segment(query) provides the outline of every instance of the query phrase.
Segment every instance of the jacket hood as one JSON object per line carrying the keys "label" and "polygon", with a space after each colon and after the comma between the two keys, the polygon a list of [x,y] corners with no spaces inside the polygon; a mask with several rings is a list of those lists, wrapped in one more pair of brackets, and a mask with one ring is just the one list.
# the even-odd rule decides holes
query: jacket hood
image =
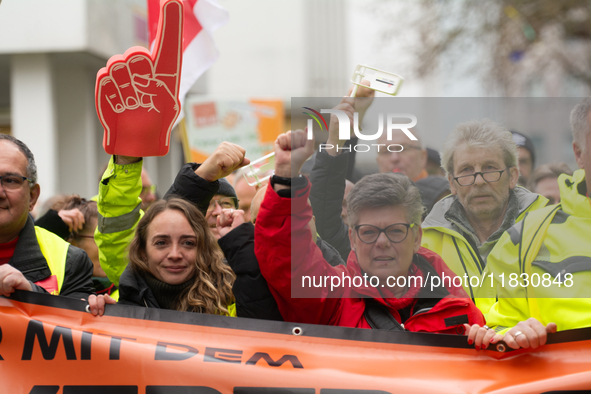
{"label": "jacket hood", "polygon": [[585,195],[588,193],[586,184],[585,171],[581,169],[574,172],[572,176],[565,174],[560,175],[558,179],[562,209],[565,212],[572,215],[582,217],[587,217],[591,218],[591,208],[590,199]]}
{"label": "jacket hood", "polygon": [[433,207],[431,211],[425,219],[422,224],[423,229],[431,227],[441,227],[449,229],[454,231],[450,223],[445,218],[445,214],[451,206],[458,198],[454,195],[449,195],[436,203]]}
{"label": "jacket hood", "polygon": [[[451,205],[457,200],[457,196],[453,195],[450,195],[436,203],[430,213],[425,219],[422,225],[422,229],[437,228],[442,231],[447,233],[458,234],[457,231],[449,221],[445,217],[446,212],[450,209]],[[543,199],[547,201],[544,197],[530,191],[520,186],[518,186],[513,189],[518,202],[518,217],[522,214],[534,203],[539,199]]]}

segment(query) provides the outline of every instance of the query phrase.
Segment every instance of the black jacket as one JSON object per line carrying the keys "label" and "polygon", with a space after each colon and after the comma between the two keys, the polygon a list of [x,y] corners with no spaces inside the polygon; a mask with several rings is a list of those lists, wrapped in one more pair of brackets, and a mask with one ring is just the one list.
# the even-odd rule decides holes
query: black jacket
{"label": "black jacket", "polygon": [[[238,316],[270,320],[284,321],[276,302],[269,289],[267,281],[261,274],[259,264],[254,251],[254,225],[249,222],[237,227],[217,241],[227,259],[228,263],[237,276],[232,289],[235,296]],[[334,248],[318,237],[317,244],[326,260],[334,266],[345,263]]]}
{"label": "black jacket", "polygon": [[120,278],[119,287],[119,298],[118,303],[125,305],[132,305],[153,308],[160,308],[160,307],[152,291],[143,277],[132,269],[131,264],[128,264]]}
{"label": "black jacket", "polygon": [[173,183],[165,195],[164,199],[179,197],[193,203],[205,216],[210,202],[214,195],[218,192],[219,186],[219,181],[209,182],[195,174],[194,171],[201,165],[196,163],[189,163],[182,166]]}
{"label": "black jacket", "polygon": [[217,241],[220,246],[230,266],[236,275],[236,279],[232,288],[236,301],[237,316],[279,321],[283,320],[275,300],[269,289],[267,282],[260,272],[259,265],[254,252],[254,225],[248,221],[234,229]]}
{"label": "black jacket", "polygon": [[342,202],[344,197],[345,187],[345,179],[348,166],[349,154],[345,152],[333,157],[324,151],[317,153],[315,165],[312,170],[310,179],[311,183],[311,190],[309,198],[311,202],[313,213],[316,219],[316,229],[321,238],[336,249],[344,260],[347,259],[351,250],[350,241],[348,235],[348,227],[343,221],[341,216]]}
{"label": "black jacket", "polygon": [[57,235],[62,239],[67,240],[70,235],[70,231],[68,226],[62,219],[59,215],[58,211],[51,209],[46,212],[46,214],[35,220],[35,225],[39,227],[43,228]]}
{"label": "black jacket", "polygon": [[[22,272],[26,279],[33,283],[46,279],[52,275],[51,271],[45,258],[41,251],[36,235],[33,219],[30,215],[24,227],[20,232],[18,241],[15,248],[14,254],[8,264]],[[73,298],[85,298],[94,293],[92,279],[93,265],[86,252],[76,247],[69,245],[65,265],[64,279],[60,293],[61,296],[67,296]],[[46,292],[44,288],[34,285],[32,290],[40,292]]]}

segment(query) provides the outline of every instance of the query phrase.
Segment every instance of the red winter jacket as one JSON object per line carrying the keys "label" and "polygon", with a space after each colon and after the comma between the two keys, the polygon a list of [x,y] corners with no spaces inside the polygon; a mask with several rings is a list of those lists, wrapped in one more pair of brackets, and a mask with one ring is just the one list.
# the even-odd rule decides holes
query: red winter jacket
{"label": "red winter jacket", "polygon": [[[391,315],[409,331],[417,331],[456,334],[464,334],[462,322],[484,325],[484,317],[469,298],[462,288],[439,289],[439,295],[443,294],[431,309],[417,313],[428,288],[410,287],[403,298],[388,298],[389,290],[370,286],[339,286],[331,290],[331,277],[337,277],[346,282],[357,276],[357,285],[363,274],[353,251],[349,256],[347,266],[332,266],[325,261],[320,250],[313,242],[308,224],[312,217],[312,210],[307,201],[310,188],[309,183],[304,189],[296,191],[293,198],[282,198],[269,186],[255,223],[255,251],[261,270],[285,320],[293,322],[364,328],[371,328],[364,315],[366,305],[363,297],[369,297],[386,306]],[[425,273],[456,277],[436,253],[421,247],[410,269],[412,275],[421,275],[425,278]],[[307,277],[303,288],[301,279],[306,276],[316,277],[316,285],[320,278],[328,277],[327,286],[310,287]],[[409,317],[402,321],[399,311]],[[420,292],[422,297],[414,299]]]}

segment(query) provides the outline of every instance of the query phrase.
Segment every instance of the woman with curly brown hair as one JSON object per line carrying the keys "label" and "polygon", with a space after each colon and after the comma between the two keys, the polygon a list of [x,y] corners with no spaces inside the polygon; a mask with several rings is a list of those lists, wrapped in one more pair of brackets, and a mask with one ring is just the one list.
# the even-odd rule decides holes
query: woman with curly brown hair
{"label": "woman with curly brown hair", "polygon": [[139,222],[129,252],[129,264],[120,279],[120,303],[143,306],[211,314],[230,314],[230,307],[233,303],[232,285],[236,276],[224,261],[223,255],[208,227],[203,215],[195,206],[185,200],[174,198],[167,201],[162,200],[154,204]]}
{"label": "woman with curly brown hair", "polygon": [[[201,313],[235,315],[234,297],[231,290],[235,275],[224,261],[223,255],[208,227],[203,215],[193,204],[181,199],[173,198],[168,200],[162,200],[152,205],[137,225],[135,235],[129,247],[129,263],[119,281],[119,303],[123,304]],[[109,296],[95,298],[91,303],[91,311],[95,302],[115,303]]]}
{"label": "woman with curly brown hair", "polygon": [[[236,316],[236,310],[232,287],[236,276],[225,262],[223,254],[205,219],[206,207],[217,189],[219,183],[213,182],[211,187],[202,192],[204,204],[195,204],[185,199],[175,198],[179,193],[168,195],[165,199],[154,204],[144,213],[141,209],[141,181],[140,176],[143,159],[134,157],[114,156],[105,171],[99,185],[98,209],[99,217],[95,238],[99,249],[100,264],[111,281],[119,287],[119,303],[147,307]],[[103,315],[106,304],[116,303],[109,296],[91,295],[88,310],[94,315]],[[219,171],[223,177],[236,166],[218,165],[216,160],[210,159],[201,165],[207,177],[209,173]]]}

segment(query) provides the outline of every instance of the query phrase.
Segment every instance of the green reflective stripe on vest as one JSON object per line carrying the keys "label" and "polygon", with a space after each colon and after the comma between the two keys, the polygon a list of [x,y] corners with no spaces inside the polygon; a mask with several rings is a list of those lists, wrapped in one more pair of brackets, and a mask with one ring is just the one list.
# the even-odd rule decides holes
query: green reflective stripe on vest
{"label": "green reflective stripe on vest", "polygon": [[140,217],[140,208],[141,204],[138,204],[132,211],[127,213],[120,216],[112,217],[105,217],[98,213],[98,231],[104,234],[114,233],[124,231],[132,228]]}
{"label": "green reflective stripe on vest", "polygon": [[56,235],[40,227],[35,227],[36,235],[41,251],[45,258],[52,274],[56,276],[58,287],[58,294],[61,293],[61,289],[64,281],[66,260],[68,251],[70,244],[66,242]]}
{"label": "green reflective stripe on vest", "polygon": [[229,313],[227,316],[233,317],[237,317],[236,303],[234,303],[229,305],[228,306],[227,308]]}

